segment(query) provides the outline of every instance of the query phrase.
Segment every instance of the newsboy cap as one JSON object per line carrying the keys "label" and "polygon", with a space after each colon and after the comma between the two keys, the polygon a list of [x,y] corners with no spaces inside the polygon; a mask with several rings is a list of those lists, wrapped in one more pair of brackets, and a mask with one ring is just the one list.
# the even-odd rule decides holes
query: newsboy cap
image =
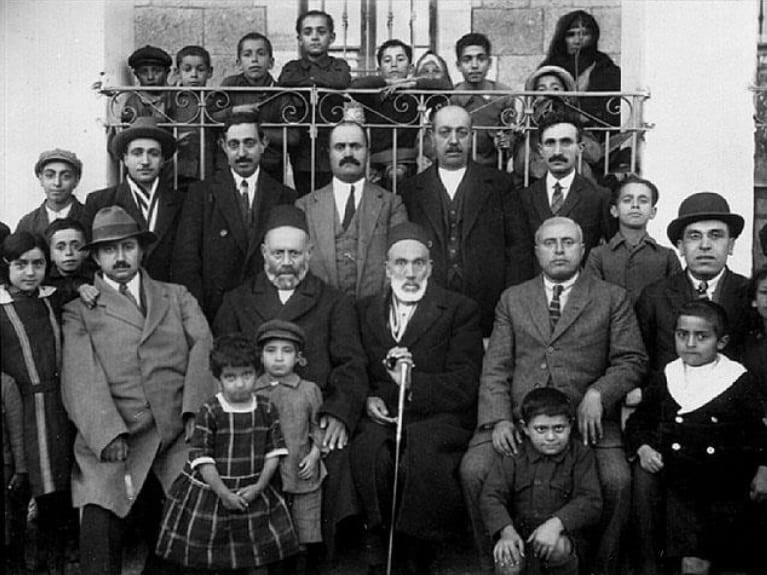
{"label": "newsboy cap", "polygon": [[161,49],[150,45],[147,45],[134,51],[131,55],[128,60],[129,67],[134,69],[143,64],[156,64],[166,68],[169,68],[172,64],[172,59],[168,53]]}
{"label": "newsboy cap", "polygon": [[104,243],[115,242],[135,237],[144,245],[152,243],[158,238],[153,232],[145,229],[137,222],[121,206],[114,205],[101,208],[95,215],[92,226],[91,242],[81,249],[93,249]]}
{"label": "newsboy cap", "polygon": [[266,342],[273,339],[281,339],[294,342],[301,350],[305,344],[305,333],[303,329],[295,323],[279,319],[274,319],[265,322],[259,326],[256,336],[256,343],[260,346]]}
{"label": "newsboy cap", "polygon": [[677,218],[670,223],[667,228],[667,235],[674,246],[679,241],[686,226],[697,221],[710,220],[717,220],[722,221],[728,226],[731,238],[737,238],[743,230],[745,220],[739,215],[731,213],[728,203],[721,195],[713,192],[698,192],[687,197],[680,205]]}
{"label": "newsboy cap", "polygon": [[35,175],[39,176],[47,163],[55,161],[60,161],[69,164],[75,171],[78,178],[80,178],[82,174],[82,162],[73,152],[58,148],[45,151],[41,153],[34,167]]}
{"label": "newsboy cap", "polygon": [[161,146],[164,160],[167,160],[175,153],[177,145],[176,140],[170,132],[160,127],[159,127],[157,118],[145,116],[137,117],[130,126],[122,130],[115,135],[111,143],[111,150],[113,155],[118,158],[121,158],[125,152],[129,143],[135,139],[144,138],[156,140]]}

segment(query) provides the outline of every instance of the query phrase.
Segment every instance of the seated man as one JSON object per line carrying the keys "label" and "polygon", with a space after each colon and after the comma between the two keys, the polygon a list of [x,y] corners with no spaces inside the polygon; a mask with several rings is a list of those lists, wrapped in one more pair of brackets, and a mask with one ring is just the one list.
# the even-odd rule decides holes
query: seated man
{"label": "seated man", "polygon": [[[478,305],[465,296],[443,289],[430,280],[431,264],[426,231],[416,224],[404,223],[393,228],[389,237],[386,270],[388,285],[385,292],[362,300],[359,305],[361,330],[368,359],[371,388],[366,405],[366,413],[352,447],[352,469],[364,511],[370,554],[368,559],[371,573],[383,573],[385,536],[392,521],[405,549],[397,549],[397,556],[406,556],[416,573],[428,573],[432,543],[462,531],[463,508],[457,470],[473,429],[482,347]],[[412,365],[405,403],[404,445],[398,470],[394,469],[394,442],[400,381],[400,361]],[[397,470],[400,489],[396,514],[391,518],[393,481]]]}

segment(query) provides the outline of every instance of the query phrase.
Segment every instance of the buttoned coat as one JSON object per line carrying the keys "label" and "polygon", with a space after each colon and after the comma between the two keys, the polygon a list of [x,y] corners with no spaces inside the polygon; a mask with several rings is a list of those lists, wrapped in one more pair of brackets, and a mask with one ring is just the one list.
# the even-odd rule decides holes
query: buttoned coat
{"label": "buttoned coat", "polygon": [[[21,218],[16,228],[16,232],[25,231],[43,236],[50,223],[46,207],[46,203],[44,200],[41,205]],[[83,209],[83,205],[76,197],[72,197],[72,201],[71,208],[67,217],[72,219],[81,220]]]}
{"label": "buttoned coat", "polygon": [[212,178],[193,184],[187,193],[180,219],[172,266],[172,281],[185,285],[198,300],[210,321],[214,319],[225,292],[234,289],[249,277],[257,275],[263,269],[263,259],[260,247],[269,213],[274,205],[294,203],[296,196],[295,191],[277,182],[262,169],[259,173],[252,208],[254,216],[252,223],[247,223],[243,216],[237,186],[229,168],[216,173]]}
{"label": "buttoned coat", "polygon": [[[157,214],[154,231],[158,240],[145,248],[142,265],[146,271],[153,279],[161,281],[171,281],[171,265],[175,241],[185,194],[163,184],[162,175],[156,191],[158,195]],[[146,230],[148,225],[142,211],[136,203],[128,184],[124,182],[115,186],[92,192],[86,198],[81,220],[90,239],[93,220],[98,211],[106,206],[118,205],[125,209],[127,213]]]}
{"label": "buttoned coat", "polygon": [[[358,299],[379,293],[384,289],[386,281],[384,264],[386,259],[388,232],[392,227],[407,220],[407,213],[400,197],[372,183],[365,181],[357,213],[359,224],[357,248],[355,256],[357,276],[355,294]],[[332,183],[297,200],[295,205],[306,213],[309,235],[314,247],[310,265],[311,272],[327,284],[337,287],[338,277],[336,255],[335,228],[337,213]]]}
{"label": "buttoned coat", "polygon": [[[461,235],[460,239],[465,283],[463,293],[480,304],[480,324],[484,338],[489,336],[493,325],[493,310],[504,288],[531,278],[533,274],[533,245],[518,195],[509,176],[499,170],[470,162],[458,189],[464,194]],[[447,286],[448,266],[448,226],[443,212],[442,195],[446,193],[436,165],[404,181],[399,188],[410,220],[426,228],[432,242],[430,253],[433,263],[432,280],[443,286]]]}
{"label": "buttoned coat", "polygon": [[[72,475],[73,504],[78,507],[94,503],[124,518],[130,510],[133,502],[126,494],[125,475],[130,474],[136,493],[140,491],[150,470],[154,472],[167,492],[186,461],[188,449],[184,441],[184,414],[195,415],[205,399],[215,392],[214,381],[207,367],[212,340],[207,323],[196,301],[183,286],[155,281],[142,271],[142,287],[146,309],[146,318],[130,300],[116,291],[99,276],[93,280],[100,293],[96,306],[91,310],[78,298],[65,306],[63,316],[63,350],[62,393],[65,407],[77,430],[74,449],[75,463]],[[128,444],[128,459],[124,462],[103,462],[100,457],[105,447],[123,434]]]}
{"label": "buttoned coat", "polygon": [[478,422],[480,431],[471,442],[477,444],[489,440],[491,425],[501,420],[519,419],[522,399],[531,389],[551,385],[567,394],[575,408],[591,386],[600,392],[604,413],[604,446],[620,446],[619,407],[624,395],[639,384],[646,371],[647,358],[635,315],[625,289],[581,273],[573,286],[554,330],[550,326],[548,303],[542,276],[506,290],[498,303],[494,328],[484,360],[479,393]]}
{"label": "buttoned coat", "polygon": [[[684,271],[652,283],[643,290],[636,304],[637,317],[650,360],[650,370],[655,371],[662,370],[668,363],[677,357],[674,338],[677,314],[682,305],[696,299],[695,291],[686,271]],[[715,299],[726,311],[730,328],[730,340],[723,352],[731,358],[739,360],[745,335],[749,331],[750,323],[751,300],[748,293],[749,287],[749,280],[743,276],[726,269],[715,294]]]}

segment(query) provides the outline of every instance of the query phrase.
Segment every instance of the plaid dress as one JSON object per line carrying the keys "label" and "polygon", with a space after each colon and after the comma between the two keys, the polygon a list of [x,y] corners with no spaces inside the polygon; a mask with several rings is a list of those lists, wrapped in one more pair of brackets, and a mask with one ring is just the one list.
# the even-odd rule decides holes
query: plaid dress
{"label": "plaid dress", "polygon": [[158,555],[176,563],[191,567],[221,570],[230,570],[261,566],[280,560],[297,552],[298,544],[288,510],[280,494],[270,485],[243,511],[231,511],[225,508],[218,496],[203,480],[197,468],[201,464],[214,463],[225,485],[233,491],[257,482],[266,458],[286,454],[276,410],[265,398],[254,396],[252,405],[242,411],[231,406],[218,394],[203,404],[198,415],[188,463],[171,488],[164,510],[161,530],[156,549]]}

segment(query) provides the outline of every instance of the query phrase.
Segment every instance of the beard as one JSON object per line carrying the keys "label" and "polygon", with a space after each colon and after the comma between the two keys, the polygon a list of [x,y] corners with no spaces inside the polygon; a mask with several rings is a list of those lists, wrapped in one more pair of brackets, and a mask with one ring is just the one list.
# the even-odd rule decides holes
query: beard
{"label": "beard", "polygon": [[[425,279],[419,283],[417,282],[412,282],[408,280],[391,278],[391,285],[392,291],[397,300],[404,303],[414,303],[418,302],[422,299],[428,284],[428,279]],[[419,284],[417,289],[413,289],[415,283]]]}
{"label": "beard", "polygon": [[279,290],[292,290],[296,288],[306,276],[308,269],[308,264],[303,264],[300,266],[274,266],[268,263],[265,265],[265,272],[270,282]]}

